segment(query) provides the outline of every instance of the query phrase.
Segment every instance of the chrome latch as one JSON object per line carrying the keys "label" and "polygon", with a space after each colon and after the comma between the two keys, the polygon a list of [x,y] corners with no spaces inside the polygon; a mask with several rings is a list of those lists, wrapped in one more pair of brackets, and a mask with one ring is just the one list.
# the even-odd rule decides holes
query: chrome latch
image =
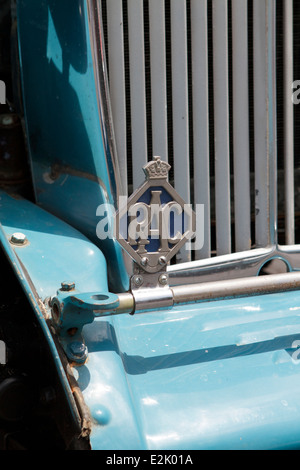
{"label": "chrome latch", "polygon": [[75,288],[75,283],[71,282],[63,282],[54,297],[49,302],[51,309],[52,321],[56,331],[59,335],[61,344],[69,360],[80,364],[84,363],[88,355],[88,351],[83,339],[82,330],[85,325],[93,322],[95,318],[114,314],[120,306],[120,301],[118,295],[108,292],[94,292],[86,293],[78,292]]}

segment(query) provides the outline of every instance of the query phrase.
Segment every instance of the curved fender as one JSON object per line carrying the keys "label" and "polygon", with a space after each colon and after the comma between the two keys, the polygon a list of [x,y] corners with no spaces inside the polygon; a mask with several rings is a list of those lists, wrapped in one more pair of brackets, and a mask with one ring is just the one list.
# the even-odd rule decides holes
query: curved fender
{"label": "curved fender", "polygon": [[31,305],[46,339],[75,422],[77,422],[82,432],[91,432],[85,427],[90,428],[89,416],[78,386],[74,385],[74,380],[63,354],[59,343],[51,333],[48,299],[55,294],[57,290],[66,279],[75,279],[78,287],[83,290],[107,291],[107,275],[105,258],[99,249],[77,231],[52,215],[28,201],[10,196],[4,192],[0,192],[0,242]]}

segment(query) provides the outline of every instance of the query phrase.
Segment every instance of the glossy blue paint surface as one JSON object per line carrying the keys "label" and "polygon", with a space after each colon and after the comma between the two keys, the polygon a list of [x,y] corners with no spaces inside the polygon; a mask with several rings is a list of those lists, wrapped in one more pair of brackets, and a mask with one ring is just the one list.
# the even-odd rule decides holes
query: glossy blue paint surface
{"label": "glossy blue paint surface", "polygon": [[[275,449],[300,447],[300,351],[300,292],[291,292],[247,298],[207,302],[138,314],[98,318],[83,328],[83,334],[89,353],[87,363],[73,369],[93,419],[91,442],[93,449]],[[17,0],[22,87],[32,174],[37,203],[77,228],[80,232],[29,202],[0,193],[0,241],[7,253],[37,314],[48,341],[70,401],[72,399],[68,384],[39,303],[56,294],[62,281],[73,280],[79,293],[108,292],[108,277],[115,292],[127,290],[128,280],[120,246],[113,240],[99,240],[96,233],[98,221],[97,208],[103,203],[110,212],[110,204],[115,205],[115,188],[112,184],[106,157],[109,150],[102,133],[102,124],[97,105],[94,65],[88,28],[86,0],[73,0],[66,3],[59,0]],[[25,247],[13,247],[8,241],[13,232],[24,232],[29,242]]]}
{"label": "glossy blue paint surface", "polygon": [[[76,287],[84,292],[95,290],[99,292],[108,290],[106,262],[104,257],[100,250],[76,230],[34,204],[18,197],[11,196],[0,190],[0,242],[32,307],[47,341],[50,350],[67,399],[70,405],[70,410],[75,419],[79,420],[76,406],[67,377],[46,321],[44,301],[55,294],[61,286],[61,282],[72,279],[76,279]],[[23,246],[17,246],[10,243],[11,234],[20,232],[26,235],[28,243]]]}
{"label": "glossy blue paint surface", "polygon": [[16,254],[28,272],[32,282],[39,296],[43,300],[49,296],[53,296],[60,287],[62,281],[76,279],[76,287],[81,291],[107,291],[107,272],[105,259],[101,251],[79,232],[62,221],[35,205],[23,199],[16,199],[3,192],[0,192],[0,222],[8,238],[15,232],[21,232],[25,234],[29,243],[23,247],[13,247]]}
{"label": "glossy blue paint surface", "polygon": [[[300,342],[300,292],[284,294],[275,294],[244,299],[236,299],[176,307],[170,310],[114,317],[104,321],[99,319],[91,326],[85,326],[84,332],[89,351],[89,360],[86,365],[77,368],[78,380],[95,420],[99,417],[99,423],[95,425],[91,438],[94,448],[106,449],[272,449],[300,447],[300,401],[299,397],[300,375],[300,353],[296,352]],[[103,415],[106,422],[102,424]]]}
{"label": "glossy blue paint surface", "polygon": [[0,245],[6,254],[20,284],[34,312],[45,338],[47,344],[52,355],[53,362],[56,368],[57,374],[63,388],[71,414],[76,422],[80,421],[73,395],[69,385],[68,379],[53,339],[45,320],[44,309],[41,304],[40,300],[36,294],[36,290],[31,282],[27,272],[19,258],[9,242],[7,232],[0,222]]}
{"label": "glossy blue paint surface", "polygon": [[21,75],[29,152],[32,170],[32,175],[37,203],[77,228],[99,246],[106,256],[114,265],[113,271],[110,263],[108,268],[111,287],[117,292],[127,290],[129,283],[124,264],[120,246],[112,239],[99,240],[95,231],[100,220],[96,214],[98,206],[116,205],[116,184],[115,177],[109,164],[110,158],[109,147],[103,133],[103,117],[99,112],[95,77],[96,73],[92,53],[86,0],[73,0],[66,3],[59,0],[18,0],[17,4]]}
{"label": "glossy blue paint surface", "polygon": [[[300,401],[299,397],[300,377],[300,291],[238,299],[231,299],[178,306],[173,308],[132,315],[121,315],[96,319],[82,330],[88,350],[88,359],[86,363],[73,369],[93,419],[91,443],[93,449],[275,449],[300,447]],[[0,192],[0,239],[34,307],[49,343],[70,400],[72,400],[65,376],[38,301],[34,298],[35,290],[41,301],[55,294],[63,280],[73,280],[81,293],[107,291],[106,262],[100,250],[73,228],[27,201]],[[11,234],[17,231],[25,233],[29,243],[23,247],[14,247],[8,241]]]}
{"label": "glossy blue paint surface", "polygon": [[[77,412],[72,392],[53,339],[46,322],[44,301],[49,297],[55,294],[62,282],[71,278],[76,278],[78,287],[84,290],[91,288],[107,290],[106,262],[102,252],[78,232],[63,222],[31,203],[18,197],[13,197],[0,190],[0,243],[5,252],[28,299],[38,320],[52,354],[53,360],[70,406],[71,413],[76,417]],[[19,247],[9,242],[12,233],[20,232],[26,235],[28,243]]]}

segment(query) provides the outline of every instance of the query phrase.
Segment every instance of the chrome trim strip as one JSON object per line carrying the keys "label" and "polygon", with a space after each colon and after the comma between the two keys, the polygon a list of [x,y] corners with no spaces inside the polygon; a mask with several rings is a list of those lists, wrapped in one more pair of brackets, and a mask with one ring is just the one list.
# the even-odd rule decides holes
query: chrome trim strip
{"label": "chrome trim strip", "polygon": [[[117,211],[119,208],[120,197],[127,194],[127,190],[124,186],[120,174],[120,168],[118,159],[111,106],[105,47],[102,18],[101,4],[100,0],[87,0],[88,21],[88,25],[91,42],[91,46],[94,64],[95,83],[97,95],[99,115],[100,116],[103,138],[106,148],[106,153],[107,173],[110,179],[110,188],[113,199],[111,202]],[[132,268],[132,260],[124,250],[122,250],[122,267],[121,267],[124,286],[124,291],[129,287],[129,281]]]}
{"label": "chrome trim strip", "polygon": [[227,298],[234,298],[238,297],[274,293],[285,291],[296,290],[300,289],[300,273],[292,273],[278,274],[254,277],[249,277],[242,279],[238,279],[233,282],[230,280],[193,285],[183,286],[177,286],[172,289],[174,297],[174,304],[191,303],[202,301],[215,300]]}
{"label": "chrome trim strip", "polygon": [[283,7],[284,21],[284,71],[284,151],[285,185],[285,220],[286,244],[290,245],[295,243],[295,199],[294,176],[294,105],[291,99],[291,85],[294,81],[293,50],[293,0],[285,0]]}
{"label": "chrome trim strip", "polygon": [[114,131],[110,100],[107,69],[103,31],[102,24],[101,3],[97,0],[87,0],[88,20],[88,25],[94,64],[95,83],[97,92],[98,107],[101,124],[104,143],[106,147],[107,165],[108,174],[110,177],[110,188],[114,199],[112,202],[116,208],[118,207],[119,195],[124,194],[121,187],[121,182]]}
{"label": "chrome trim strip", "polygon": [[183,263],[179,265],[168,266],[168,272],[170,281],[170,285],[180,285],[186,283],[194,283],[215,281],[219,281],[225,278],[235,279],[243,277],[254,276],[258,274],[260,268],[264,262],[273,255],[274,247],[266,248],[256,249],[243,252],[220,256],[204,260],[195,261],[188,263]]}
{"label": "chrome trim strip", "polygon": [[171,286],[180,285],[186,283],[198,283],[214,281],[220,281],[226,279],[235,279],[258,275],[263,265],[273,259],[281,259],[287,264],[287,271],[296,271],[300,270],[300,254],[299,245],[291,246],[273,246],[266,248],[261,248],[219,257],[185,263],[178,265],[169,266],[167,270],[169,275],[169,281]]}
{"label": "chrome trim strip", "polygon": [[[214,301],[222,299],[237,298],[245,297],[300,290],[300,272],[294,272],[290,273],[278,274],[243,278],[234,280],[225,280],[217,282],[210,282],[177,286],[167,290],[167,296],[170,291],[171,297],[166,297],[163,289],[147,289],[147,297],[144,298],[145,290],[143,289],[140,297],[133,294],[119,294],[119,304],[117,308],[110,312],[111,315],[120,314],[127,314],[142,313],[146,310],[156,310],[162,308],[170,308],[175,305],[201,302],[208,301]],[[163,295],[159,295],[159,290],[161,290]]]}

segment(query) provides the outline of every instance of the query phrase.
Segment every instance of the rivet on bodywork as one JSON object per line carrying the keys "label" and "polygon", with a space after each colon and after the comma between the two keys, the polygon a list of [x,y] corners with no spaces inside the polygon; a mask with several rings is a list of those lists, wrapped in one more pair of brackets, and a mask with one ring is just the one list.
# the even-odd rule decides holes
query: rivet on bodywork
{"label": "rivet on bodywork", "polygon": [[94,409],[92,411],[92,415],[95,421],[100,425],[106,425],[110,422],[111,418],[111,415],[108,409],[102,405],[103,406],[99,406],[99,405]]}

